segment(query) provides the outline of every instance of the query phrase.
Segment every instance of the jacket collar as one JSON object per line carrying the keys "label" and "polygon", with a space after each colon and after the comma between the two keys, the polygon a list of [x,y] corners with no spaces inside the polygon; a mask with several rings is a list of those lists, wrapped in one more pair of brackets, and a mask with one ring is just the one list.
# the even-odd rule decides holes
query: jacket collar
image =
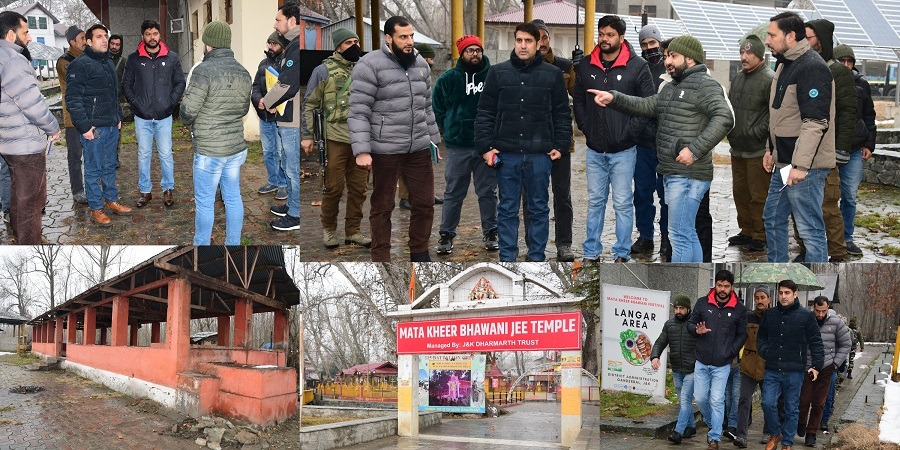
{"label": "jacket collar", "polygon": [[794,47],[787,50],[783,55],[784,59],[791,61],[795,60],[807,52],[811,48],[807,40],[804,38],[797,43]]}
{"label": "jacket collar", "polygon": [[[160,41],[159,44],[160,49],[157,54],[157,58],[164,57],[168,55],[169,51],[168,47],[164,42]],[[151,58],[148,51],[146,49],[145,43],[142,41],[138,46],[137,51],[139,56],[149,58]]]}
{"label": "jacket collar", "polygon": [[[738,303],[738,298],[735,292],[733,290],[730,295],[729,299],[725,305],[726,308],[735,308]],[[716,292],[715,288],[711,288],[707,296],[708,304],[718,307],[718,304],[716,298]]]}
{"label": "jacket collar", "polygon": [[301,28],[298,24],[298,26],[284,34],[283,37],[289,41],[289,42],[299,38],[301,30]]}
{"label": "jacket collar", "polygon": [[234,57],[234,53],[232,49],[228,48],[218,48],[210,51],[204,56],[203,61],[206,61],[210,59],[219,58]]}
{"label": "jacket collar", "polygon": [[[610,69],[618,67],[625,67],[634,53],[630,44],[627,40],[623,40],[623,44],[621,46],[619,54]],[[590,60],[592,65],[595,65],[605,72],[606,70],[602,63],[601,49],[599,45],[597,45],[592,52]]]}
{"label": "jacket collar", "polygon": [[543,62],[543,57],[538,55],[535,56],[530,63],[527,64],[517,56],[515,50],[511,50],[510,62],[515,68],[519,70],[528,70],[535,67],[539,65]]}
{"label": "jacket collar", "polygon": [[95,60],[101,61],[109,59],[109,52],[100,53],[93,50],[90,46],[85,46],[84,54],[91,58]]}
{"label": "jacket collar", "polygon": [[24,48],[20,46],[19,45],[8,41],[4,39],[0,39],[0,47],[3,47],[11,49],[20,54],[22,54]]}
{"label": "jacket collar", "polygon": [[782,307],[780,303],[776,303],[776,307],[780,313],[784,314],[791,313],[799,309],[800,303],[799,296],[790,306],[786,307]]}
{"label": "jacket collar", "polygon": [[69,54],[76,58],[84,53],[84,50],[79,50],[72,46],[71,45],[67,51],[68,55]]}

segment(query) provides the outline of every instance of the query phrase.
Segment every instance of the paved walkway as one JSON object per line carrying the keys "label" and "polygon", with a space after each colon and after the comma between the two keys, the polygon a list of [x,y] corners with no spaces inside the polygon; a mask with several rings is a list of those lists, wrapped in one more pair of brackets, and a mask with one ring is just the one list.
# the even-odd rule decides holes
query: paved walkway
{"label": "paved walkway", "polygon": [[[153,201],[130,217],[112,217],[113,227],[104,229],[91,225],[87,206],[73,205],[69,189],[65,146],[55,146],[49,158],[48,203],[44,220],[44,234],[49,243],[112,245],[117,244],[176,245],[193,243],[194,213],[192,181],[192,153],[186,127],[176,125],[174,130],[175,194],[176,205],[172,208],[162,206],[157,157],[153,159],[151,178],[154,182]],[[312,261],[367,261],[371,256],[366,248],[344,246],[332,251],[325,250],[321,242],[321,227],[317,202],[321,200],[321,183],[317,160],[312,157],[305,157],[301,210],[302,229],[294,232],[278,232],[270,229],[267,224],[276,217],[267,211],[276,203],[272,195],[258,195],[255,190],[265,182],[265,170],[258,143],[254,143],[243,169],[241,185],[245,211],[242,244],[275,244],[298,245],[306,254],[305,259]],[[714,261],[765,261],[765,255],[727,246],[727,237],[738,232],[732,197],[726,144],[721,144],[716,150],[715,178],[711,190],[711,207],[714,220]],[[437,260],[462,262],[496,260],[498,255],[482,248],[480,223],[474,190],[471,186],[465,202],[454,253],[446,257],[435,256],[441,214],[440,205],[436,207],[432,235],[432,256]],[[573,163],[572,194],[575,213],[573,231],[576,253],[580,258],[585,232],[587,195],[584,157],[586,149],[583,137],[578,137]],[[136,149],[133,131],[125,130],[120,158],[121,166],[117,173],[122,204],[131,205],[138,199]],[[863,184],[858,215],[876,213],[900,213],[900,189]],[[900,238],[858,228],[855,241],[866,253],[858,262],[898,261],[898,257],[875,251],[889,245],[900,247]],[[397,208],[394,213],[392,256],[398,260],[409,259],[406,243],[410,212]],[[216,206],[216,218],[212,243],[221,244],[224,240],[224,206],[220,201]],[[443,164],[435,167],[436,193],[444,191]],[[606,252],[614,243],[613,231],[608,225],[602,241]],[[8,227],[0,227],[0,244],[11,243]],[[547,258],[556,257],[552,231],[547,250]],[[613,223],[614,216],[611,205],[607,209],[607,223]],[[658,256],[635,258],[643,262],[658,261]],[[524,233],[520,231],[520,247],[524,258]],[[369,232],[368,219],[364,219],[362,229]],[[603,257],[611,262],[612,256],[607,252]],[[367,218],[369,205],[367,201],[364,206]]]}

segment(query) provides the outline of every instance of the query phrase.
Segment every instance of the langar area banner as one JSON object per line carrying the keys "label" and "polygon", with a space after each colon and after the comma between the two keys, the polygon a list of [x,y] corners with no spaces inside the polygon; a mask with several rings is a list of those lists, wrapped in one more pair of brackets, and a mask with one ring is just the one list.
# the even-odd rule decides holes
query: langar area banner
{"label": "langar area banner", "polygon": [[419,399],[428,399],[427,404],[419,404],[419,411],[436,411],[460,413],[485,413],[484,382],[485,378],[486,354],[446,354],[444,355],[424,355],[419,358]]}
{"label": "langar area banner", "polygon": [[660,358],[660,369],[656,371],[651,368],[650,359],[653,344],[661,332],[664,324],[669,317],[670,292],[604,284],[602,288],[603,317],[601,387],[605,389],[630,392],[646,395],[665,395],[666,353]]}

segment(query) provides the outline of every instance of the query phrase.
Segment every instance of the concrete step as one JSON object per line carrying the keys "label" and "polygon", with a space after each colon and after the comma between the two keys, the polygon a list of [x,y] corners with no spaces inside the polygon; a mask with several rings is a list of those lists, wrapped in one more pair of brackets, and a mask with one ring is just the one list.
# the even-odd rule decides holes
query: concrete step
{"label": "concrete step", "polygon": [[900,128],[891,128],[887,129],[878,129],[876,137],[876,144],[900,144]]}
{"label": "concrete step", "polygon": [[27,370],[32,371],[43,371],[56,370],[60,368],[60,361],[54,358],[50,358],[52,359],[44,360],[30,364],[26,368]]}

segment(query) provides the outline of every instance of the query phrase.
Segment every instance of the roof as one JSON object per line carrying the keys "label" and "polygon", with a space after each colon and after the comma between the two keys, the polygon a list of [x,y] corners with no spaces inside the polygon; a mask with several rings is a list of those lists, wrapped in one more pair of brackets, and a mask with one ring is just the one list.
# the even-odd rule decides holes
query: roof
{"label": "roof", "polygon": [[57,23],[55,24],[54,25],[54,30],[56,35],[63,37],[65,37],[65,34],[69,27],[70,26],[63,23]]}
{"label": "roof", "polygon": [[[355,32],[355,17],[351,16],[344,19],[331,23],[323,28],[323,42],[330,42],[331,38],[331,32],[337,28],[346,28]],[[416,43],[425,43],[435,47],[445,47],[444,44],[416,30],[414,38]],[[365,17],[363,19],[364,25],[364,49],[371,48],[371,18]],[[382,19],[380,29],[383,30],[385,22]]]}
{"label": "roof", "polygon": [[0,311],[0,323],[5,324],[13,324],[13,325],[25,323],[29,321],[30,319],[17,313],[9,311]]}
{"label": "roof", "polygon": [[195,333],[190,336],[191,343],[194,344],[202,341],[209,338],[213,337],[217,337],[218,332],[210,331],[208,332],[201,332]]}
{"label": "roof", "polygon": [[356,365],[343,370],[340,372],[344,375],[366,374],[369,373],[384,375],[396,375],[398,372],[396,365],[388,361],[379,362]]}
{"label": "roof", "polygon": [[[533,5],[533,18],[543,20],[548,26],[557,25],[576,25],[576,17],[580,17],[579,25],[584,23],[583,14],[578,15],[582,8],[577,7],[576,5],[563,0],[551,0]],[[486,23],[521,23],[524,19],[524,8],[519,8],[492,15],[484,19]]]}
{"label": "roof", "polygon": [[176,278],[183,278],[191,283],[191,319],[234,315],[236,301],[240,299],[252,299],[255,312],[273,311],[299,304],[299,291],[285,268],[284,252],[280,246],[197,246],[179,246],[160,253],[125,272],[101,283],[33,319],[32,324],[45,322],[91,306],[97,307],[97,325],[111,323],[112,299],[119,296],[129,297],[129,320],[138,323],[165,321],[168,295],[168,282]]}
{"label": "roof", "polygon": [[33,60],[37,61],[38,60],[55,61],[64,54],[63,50],[33,40],[28,44],[28,48]]}
{"label": "roof", "polygon": [[36,2],[31,4],[16,8],[10,10],[18,13],[24,16],[27,16],[27,13],[36,8],[41,10],[44,14],[51,18],[54,24],[61,22],[47,9],[39,2]]}
{"label": "roof", "polygon": [[505,378],[506,376],[498,367],[495,363],[491,369],[491,370],[485,373],[485,377],[488,378]]}
{"label": "roof", "polygon": [[296,5],[299,6],[300,10],[301,17],[309,21],[318,22],[325,24],[331,23],[331,19],[325,16],[315,12],[307,7],[299,4]]}

